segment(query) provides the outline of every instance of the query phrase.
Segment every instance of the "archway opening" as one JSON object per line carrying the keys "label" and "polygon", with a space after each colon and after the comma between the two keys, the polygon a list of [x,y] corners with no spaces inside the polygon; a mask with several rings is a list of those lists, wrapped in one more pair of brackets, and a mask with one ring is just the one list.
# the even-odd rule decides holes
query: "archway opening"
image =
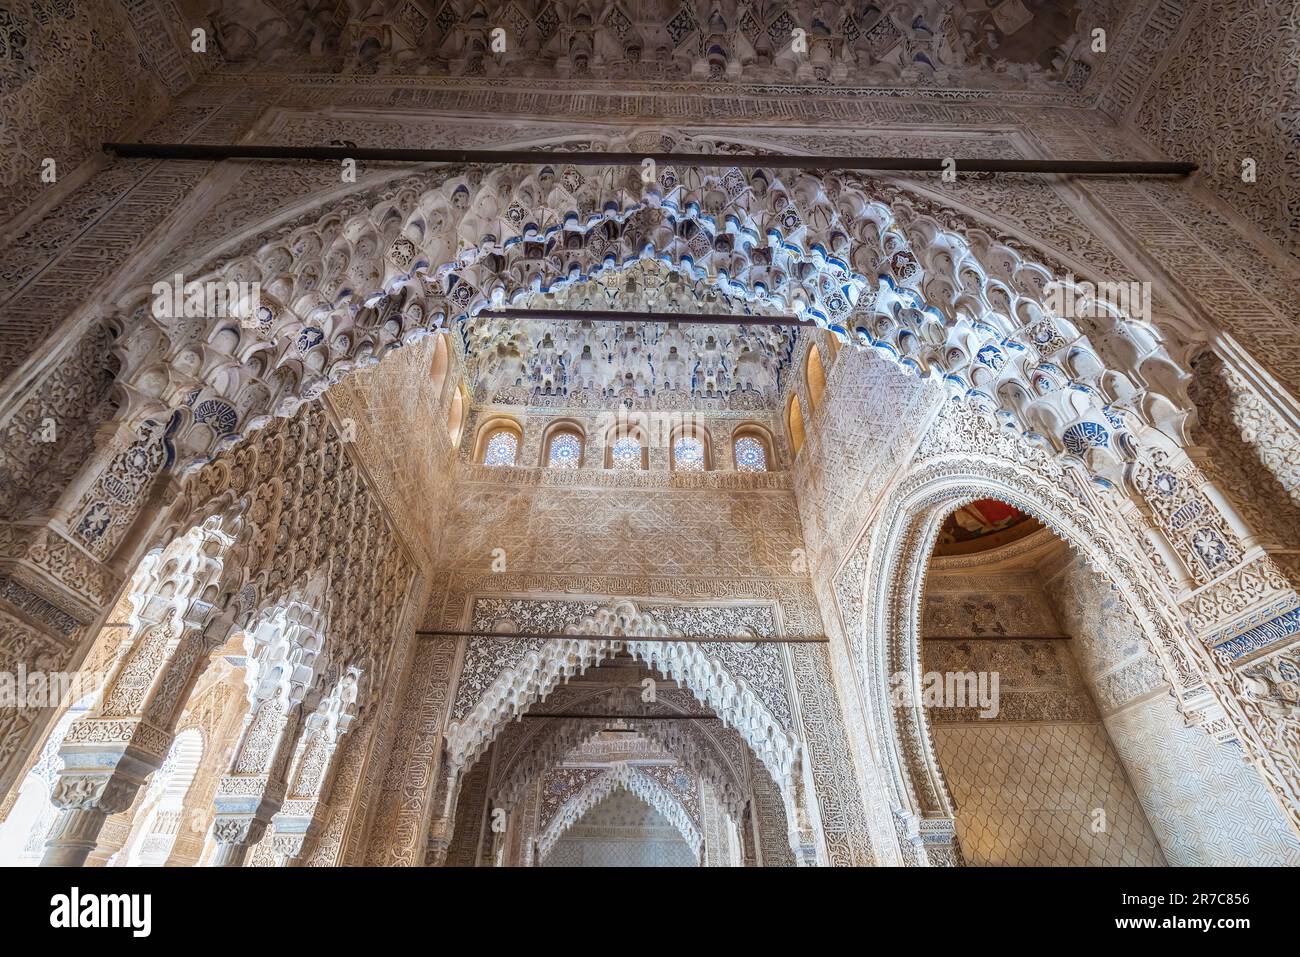
{"label": "archway opening", "polygon": [[[739,732],[717,719],[689,688],[622,650],[569,678],[501,729],[481,755],[462,774],[446,862],[447,866],[526,866],[564,863],[570,866],[602,866],[612,858],[643,862],[643,866],[786,866],[794,863],[782,790]],[[686,862],[659,826],[626,818],[614,844],[594,838],[584,818],[619,790],[630,792],[666,820],[692,855]],[[615,805],[628,812],[633,807],[619,798]]]}
{"label": "archway opening", "polygon": [[685,867],[698,865],[696,854],[677,830],[664,816],[631,791],[621,788],[612,791],[591,808],[559,838],[539,863],[544,867]]}
{"label": "archway opening", "polygon": [[1083,604],[1110,592],[1094,573],[1077,563],[1065,543],[1023,510],[995,498],[981,498],[957,507],[942,520],[926,576],[921,611],[919,691],[940,767],[955,810],[957,835],[964,858],[973,865],[1162,865],[1166,858],[1108,724],[1117,712],[1116,690],[1107,682],[1121,656],[1140,661],[1147,654],[1139,627],[1112,598],[1109,617],[1077,614]]}

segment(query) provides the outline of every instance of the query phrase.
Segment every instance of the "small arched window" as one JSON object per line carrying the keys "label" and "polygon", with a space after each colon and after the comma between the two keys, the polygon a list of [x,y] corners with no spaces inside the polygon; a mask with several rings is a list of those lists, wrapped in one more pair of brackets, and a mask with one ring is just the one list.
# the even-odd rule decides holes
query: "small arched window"
{"label": "small arched window", "polygon": [[154,776],[142,806],[135,813],[144,818],[116,858],[125,860],[128,866],[164,866],[177,838],[177,830],[167,825],[169,819],[173,820],[183,812],[185,800],[202,759],[204,747],[202,733],[195,727],[190,727],[177,735],[162,766]]}
{"label": "small arched window", "polygon": [[832,367],[836,363],[840,348],[840,342],[839,335],[834,332],[830,332],[827,336],[826,341],[828,346],[829,362]]}
{"label": "small arched window", "polygon": [[447,427],[451,443],[454,449],[460,445],[468,404],[463,387],[455,389],[450,402],[448,410]]}
{"label": "small arched window", "polygon": [[617,470],[639,470],[644,468],[644,452],[641,442],[635,435],[626,434],[615,438],[609,448],[607,467]]}
{"label": "small arched window", "polygon": [[550,468],[576,469],[581,467],[584,449],[582,437],[575,431],[570,429],[561,429],[550,434],[547,443],[546,465]]}
{"label": "small arched window", "polygon": [[736,470],[740,472],[768,472],[768,453],[765,443],[753,435],[744,435],[736,439],[734,449]]}
{"label": "small arched window", "polygon": [[690,472],[701,472],[706,470],[706,447],[701,438],[694,434],[687,433],[679,435],[675,438],[672,449],[673,469],[677,471]]}
{"label": "small arched window", "polygon": [[826,385],[824,367],[822,362],[820,348],[814,343],[810,345],[805,368],[805,378],[812,411],[820,408]]}
{"label": "small arched window", "polygon": [[797,455],[803,446],[805,437],[800,400],[797,395],[791,397],[787,412],[787,427],[793,455]]}
{"label": "small arched window", "polygon": [[514,466],[517,461],[519,446],[519,438],[517,433],[512,429],[505,427],[499,427],[492,430],[486,437],[483,448],[482,463],[487,466]]}
{"label": "small arched window", "polygon": [[433,386],[434,397],[440,396],[447,374],[449,366],[449,351],[445,333],[440,333],[434,336],[434,352],[431,362],[430,375]]}

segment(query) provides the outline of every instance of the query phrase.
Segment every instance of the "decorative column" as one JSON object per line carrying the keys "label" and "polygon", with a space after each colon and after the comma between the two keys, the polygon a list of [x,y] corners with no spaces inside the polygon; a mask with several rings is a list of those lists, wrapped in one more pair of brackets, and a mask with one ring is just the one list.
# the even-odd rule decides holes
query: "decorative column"
{"label": "decorative column", "polygon": [[739,820],[743,812],[733,808],[731,813],[724,817],[723,825],[728,847],[728,866],[737,867],[744,867],[744,857]]}
{"label": "decorative column", "polygon": [[760,855],[760,843],[758,838],[756,814],[752,791],[746,796],[740,828],[742,847],[742,865],[747,866],[761,866]]}
{"label": "decorative column", "polygon": [[112,418],[102,423],[92,438],[92,447],[78,471],[43,517],[44,522],[48,524],[56,523],[70,531],[74,514],[81,500],[113,463],[114,459],[130,446],[139,436],[136,419]]}
{"label": "decorative column", "polygon": [[492,835],[491,856],[491,867],[506,867],[506,855],[509,844],[509,837],[515,825],[516,816],[512,810],[501,806],[498,800],[489,802],[488,814],[489,812],[488,825]]}
{"label": "decorative column", "polygon": [[956,831],[956,821],[952,818],[924,818],[919,821],[919,842],[927,864],[937,867],[951,867],[964,865],[964,861]]}
{"label": "decorative column", "polygon": [[[100,831],[95,848],[89,853],[84,863],[85,867],[104,867],[110,865],[116,855],[120,854],[129,842],[133,825],[149,803],[148,787],[137,790],[136,798],[127,810],[108,816]],[[156,780],[158,771],[151,776]]]}
{"label": "decorative column", "polygon": [[141,867],[156,867],[165,865],[171,853],[183,822],[181,807],[165,807],[160,809],[147,834],[142,838],[139,862]]}
{"label": "decorative column", "polygon": [[449,761],[444,748],[437,777],[426,846],[425,866],[444,866],[450,846],[454,824],[456,787],[455,772]]}
{"label": "decorative column", "polygon": [[1264,546],[1271,530],[1252,528],[1212,476],[1216,465],[1199,446],[1163,447],[1152,441],[1129,468],[1129,491],[1149,509],[1150,520],[1164,537],[1185,574],[1170,588],[1185,631],[1167,644],[1180,711],[1220,741],[1236,740],[1246,761],[1257,769],[1293,828],[1300,832],[1300,722],[1293,716],[1277,718],[1295,707],[1287,696],[1288,678],[1275,683],[1266,677],[1271,668],[1289,675],[1300,638],[1300,595]]}
{"label": "decorative column", "polygon": [[126,810],[133,802],[142,780],[154,769],[146,765],[128,769],[124,760],[115,771],[121,771],[116,775],[60,775],[53,788],[51,801],[60,811],[47,838],[46,850],[40,866],[79,867],[96,848],[99,834],[108,816]]}
{"label": "decorative column", "polygon": [[802,867],[819,865],[818,855],[816,825],[809,807],[809,795],[810,787],[803,777],[807,762],[801,754],[797,760],[796,772],[792,775],[794,788],[793,805],[789,810],[789,839],[795,853],[796,865]]}

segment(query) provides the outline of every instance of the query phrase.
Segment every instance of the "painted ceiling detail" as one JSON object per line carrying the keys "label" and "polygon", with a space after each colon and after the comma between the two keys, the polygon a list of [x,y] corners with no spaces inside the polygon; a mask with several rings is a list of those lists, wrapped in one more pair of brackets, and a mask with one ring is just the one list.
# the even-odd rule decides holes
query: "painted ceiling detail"
{"label": "painted ceiling detail", "polygon": [[[476,401],[536,406],[558,396],[569,405],[609,405],[611,399],[640,407],[652,401],[658,408],[709,407],[752,410],[776,408],[783,372],[793,355],[798,329],[764,325],[685,325],[674,323],[635,323],[497,320],[480,316],[459,324]],[[657,259],[636,261],[625,270],[605,270],[588,280],[526,296],[518,305],[522,308],[737,314],[773,314],[773,307],[728,296],[707,280],[683,274]]]}
{"label": "painted ceiling detail", "polygon": [[935,550],[935,555],[955,555],[987,550],[1020,539],[1044,527],[1037,520],[1016,508],[999,500],[986,498],[977,500],[957,509],[945,519],[940,531]]}
{"label": "painted ceiling detail", "polygon": [[890,0],[861,4],[719,0],[624,0],[613,4],[580,0],[347,0],[310,0],[292,6],[259,0],[221,0],[211,18],[222,54],[231,63],[275,64],[279,69],[331,69],[345,72],[482,76],[782,82],[875,85],[897,83],[944,86],[1084,88],[1093,74],[1091,30],[1111,7],[1082,0]]}

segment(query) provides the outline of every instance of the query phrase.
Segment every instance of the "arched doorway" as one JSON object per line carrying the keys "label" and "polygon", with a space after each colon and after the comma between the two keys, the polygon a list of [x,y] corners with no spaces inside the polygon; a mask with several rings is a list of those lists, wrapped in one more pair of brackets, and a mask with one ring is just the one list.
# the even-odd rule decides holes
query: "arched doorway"
{"label": "arched doorway", "polygon": [[699,865],[697,853],[665,816],[636,794],[625,789],[616,789],[602,797],[569,826],[542,857],[539,866],[546,867],[686,867]]}
{"label": "arched doorway", "polygon": [[1071,558],[1067,545],[1026,513],[993,497],[960,505],[943,519],[926,575],[920,622],[921,694],[938,761],[953,802],[957,834],[964,860],[971,865],[1075,866],[1162,865],[1166,860],[1104,723],[1117,704],[1104,680],[1119,656],[1145,655],[1140,631],[1069,635],[1052,600],[1062,595],[1060,579]]}
{"label": "arched doorway", "polygon": [[[926,580],[941,561],[967,575],[961,563],[982,560],[978,555],[933,557],[949,516],[963,507],[991,520],[989,534],[1010,537],[1006,511],[1011,508],[1041,522],[1047,530],[1034,532],[1056,548],[1062,568],[1041,586],[1051,595],[1057,623],[1051,635],[1024,636],[1052,641],[1060,671],[1057,701],[1063,709],[1073,692],[1075,714],[1100,740],[1099,720],[1119,763],[1114,763],[1098,742],[1096,768],[1122,769],[1168,864],[1300,861],[1300,846],[1258,772],[1241,761],[1239,750],[1188,724],[1182,714],[1181,696],[1201,692],[1213,673],[1183,637],[1182,623],[1146,576],[1150,571],[1128,558],[1128,540],[1110,515],[1098,509],[1059,468],[975,413],[954,408],[951,419],[919,450],[916,463],[884,503],[886,519],[872,531],[864,573],[866,626],[856,650],[871,684],[869,712],[881,745],[881,759],[905,857],[922,864],[961,863],[964,848],[959,835],[963,799],[970,808],[970,789],[953,791],[942,754],[956,767],[959,733],[937,732],[925,703],[927,671],[943,658],[940,640],[925,648],[924,628],[939,629],[942,616],[925,625]],[[974,602],[961,628],[994,629],[1003,601]],[[1222,834],[1248,819],[1249,838],[1215,840],[1204,820],[1222,821]],[[1098,826],[1114,827],[1114,813],[1096,814]],[[1000,546],[1014,551],[1026,547],[1027,537]],[[1087,712],[1082,690],[1089,692],[1095,711]],[[970,538],[948,526],[948,539]],[[971,656],[988,647],[968,642]],[[1113,633],[1117,621],[1125,622],[1122,638]],[[948,712],[941,719],[969,718]]]}
{"label": "arched doorway", "polygon": [[[669,822],[691,851],[692,865],[741,866],[746,860],[776,867],[795,863],[786,807],[790,784],[779,787],[749,742],[735,729],[718,720],[691,687],[621,650],[563,682],[498,732],[489,745],[462,774],[446,862],[447,866],[532,865],[544,863],[567,831],[619,789],[631,793]],[[665,840],[664,832],[625,820],[617,834],[617,849],[598,839],[583,852],[589,862],[609,860],[611,855],[674,866],[684,865],[676,853],[657,846]],[[551,863],[574,859],[573,842]],[[647,688],[654,688],[652,703],[642,700]],[[633,809],[625,800],[618,802],[624,812]],[[590,842],[595,832],[579,832]]]}
{"label": "arched doorway", "polygon": [[[796,850],[807,859],[819,853],[813,840],[791,824],[807,817],[801,744],[745,682],[735,680],[709,644],[672,640],[676,633],[628,600],[613,602],[571,627],[570,634],[627,635],[616,641],[549,641],[522,653],[508,649],[530,646],[512,638],[476,640],[465,666],[469,674],[478,660],[514,659],[487,687],[464,683],[465,699],[453,707],[445,757],[450,821],[438,826],[436,859],[454,866],[537,863],[554,839],[553,821],[563,805],[569,808],[568,822],[590,806],[569,804],[592,782],[622,783],[703,843],[700,859],[711,864],[794,863]],[[507,634],[517,630],[512,621],[501,619],[494,630]]]}

